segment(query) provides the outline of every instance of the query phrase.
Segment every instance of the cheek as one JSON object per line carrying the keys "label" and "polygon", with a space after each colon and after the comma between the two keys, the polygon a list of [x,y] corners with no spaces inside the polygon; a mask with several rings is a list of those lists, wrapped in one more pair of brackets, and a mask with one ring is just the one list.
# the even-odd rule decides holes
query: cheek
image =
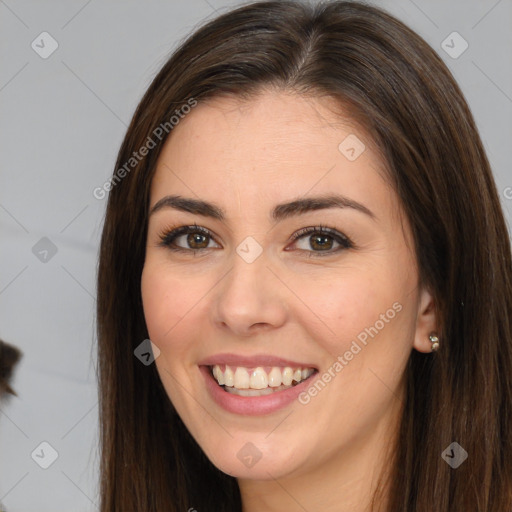
{"label": "cheek", "polygon": [[180,322],[192,306],[196,295],[193,288],[183,286],[177,278],[160,266],[149,263],[144,266],[141,279],[141,290],[144,314],[149,337],[161,350],[171,343],[171,340],[177,339],[173,335],[180,326]]}
{"label": "cheek", "polygon": [[183,397],[177,382],[190,386],[187,380],[190,376],[187,361],[191,354],[190,339],[194,338],[196,334],[190,331],[187,314],[198,300],[193,288],[189,286],[184,286],[178,277],[167,269],[162,264],[154,263],[150,260],[144,267],[141,279],[141,291],[144,315],[149,337],[154,344],[160,349],[160,355],[155,361],[156,368],[169,398],[177,409],[182,410],[184,406]]}
{"label": "cheek", "polygon": [[[321,326],[322,334],[317,333],[315,341],[323,350],[323,363],[318,385],[313,384],[300,396],[300,403],[306,406],[310,415],[318,425],[332,425],[325,434],[327,440],[335,446],[344,435],[348,439],[358,433],[364,432],[382,418],[395,403],[404,369],[411,350],[415,321],[414,298],[407,278],[397,279],[393,272],[386,273],[384,265],[379,272],[358,271],[351,269],[350,273],[324,284],[324,294],[315,287],[316,293],[307,295],[312,301],[307,303],[322,320],[321,325],[312,314],[313,323]],[[310,335],[315,335],[314,330],[310,324]]]}
{"label": "cheek", "polygon": [[[297,294],[304,302],[312,314],[308,315],[311,320],[310,329],[312,338],[328,353],[327,358],[334,359],[348,351],[357,352],[359,363],[351,366],[358,366],[368,362],[368,358],[378,358],[380,362],[395,360],[408,352],[408,344],[412,343],[412,328],[414,324],[414,310],[412,306],[413,298],[410,292],[414,285],[404,273],[398,272],[396,265],[380,266],[374,270],[351,268],[333,278],[334,273],[314,280],[302,280],[302,284],[297,290]],[[357,344],[362,349],[358,352]]]}

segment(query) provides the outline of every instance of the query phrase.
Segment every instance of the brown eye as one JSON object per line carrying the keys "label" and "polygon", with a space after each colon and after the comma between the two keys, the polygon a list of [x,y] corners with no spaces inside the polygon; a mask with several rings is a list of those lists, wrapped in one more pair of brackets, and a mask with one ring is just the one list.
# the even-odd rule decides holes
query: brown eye
{"label": "brown eye", "polygon": [[[190,248],[195,249],[202,249],[207,247],[208,245],[208,235],[206,235],[194,233],[195,234],[188,234],[186,239],[188,244]],[[177,237],[178,239],[182,237]],[[206,239],[206,243],[205,245],[205,241]]]}
{"label": "brown eye", "polygon": [[304,245],[298,250],[310,252],[310,256],[318,256],[331,255],[339,252],[345,249],[352,248],[353,244],[346,236],[336,230],[322,226],[312,227],[303,228],[293,235],[293,240],[298,241],[304,240]]}
{"label": "brown eye", "polygon": [[160,234],[160,241],[159,245],[166,247],[174,251],[191,252],[200,251],[211,248],[209,245],[213,240],[210,232],[204,228],[196,225],[192,226],[182,226]]}
{"label": "brown eye", "polygon": [[328,235],[313,235],[309,238],[309,242],[312,249],[328,250],[332,248],[334,241],[332,237]]}

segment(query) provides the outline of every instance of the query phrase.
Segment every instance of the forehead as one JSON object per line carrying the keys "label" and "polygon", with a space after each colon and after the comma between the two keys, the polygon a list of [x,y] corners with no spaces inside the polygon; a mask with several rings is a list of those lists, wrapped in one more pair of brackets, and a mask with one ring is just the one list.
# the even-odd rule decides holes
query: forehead
{"label": "forehead", "polygon": [[383,199],[391,193],[383,177],[383,165],[373,148],[373,142],[350,120],[339,116],[334,110],[333,98],[307,97],[292,93],[267,91],[249,100],[231,96],[217,97],[206,102],[201,102],[174,127],[161,152],[152,185],[152,203],[169,191],[215,200],[220,194],[228,200],[234,189],[239,198],[271,198],[275,203],[284,196],[293,197],[337,191],[361,201],[370,194],[370,200]]}

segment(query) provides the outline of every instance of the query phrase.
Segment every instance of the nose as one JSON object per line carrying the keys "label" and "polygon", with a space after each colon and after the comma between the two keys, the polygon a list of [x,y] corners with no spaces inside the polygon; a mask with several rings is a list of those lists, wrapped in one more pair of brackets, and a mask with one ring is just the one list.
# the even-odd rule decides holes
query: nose
{"label": "nose", "polygon": [[257,259],[249,263],[235,252],[231,260],[231,268],[214,290],[212,314],[214,323],[225,331],[229,331],[234,335],[242,337],[250,336],[258,332],[278,328],[286,322],[287,313],[286,300],[286,288],[281,280],[275,275],[279,273],[270,264],[264,252]]}

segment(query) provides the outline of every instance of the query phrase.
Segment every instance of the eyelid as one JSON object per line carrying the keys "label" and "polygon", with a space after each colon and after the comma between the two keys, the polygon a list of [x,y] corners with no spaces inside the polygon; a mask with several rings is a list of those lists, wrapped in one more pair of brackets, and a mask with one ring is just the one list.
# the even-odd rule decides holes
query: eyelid
{"label": "eyelid", "polygon": [[[159,241],[158,246],[165,247],[178,252],[180,251],[187,252],[201,252],[207,249],[187,249],[177,246],[173,246],[171,249],[171,243],[177,238],[183,235],[191,233],[199,233],[208,237],[216,243],[215,238],[210,230],[201,226],[195,225],[183,225],[171,226],[159,231],[158,236]],[[172,240],[168,239],[172,238]]]}
{"label": "eyelid", "polygon": [[[355,245],[349,237],[335,229],[320,224],[316,226],[310,226],[302,228],[292,234],[289,239],[293,244],[298,240],[307,236],[319,233],[330,236],[340,245],[336,250],[318,251],[299,249],[299,251],[309,253],[310,257],[335,255],[346,249],[355,248]],[[193,224],[195,225],[184,225],[172,226],[162,230],[158,234],[159,241],[158,246],[164,247],[176,252],[190,253],[194,254],[203,253],[213,248],[190,249],[172,245],[175,239],[186,234],[193,233],[198,233],[207,237],[218,244],[215,237],[209,229]],[[290,251],[286,247],[285,250]]]}
{"label": "eyelid", "polygon": [[308,234],[319,233],[326,234],[336,239],[338,238],[348,245],[353,245],[351,241],[347,236],[335,229],[320,224],[320,225],[302,228],[294,233],[291,237],[291,240],[295,241],[296,240],[303,237]]}
{"label": "eyelid", "polygon": [[314,257],[326,257],[338,254],[344,250],[356,248],[354,244],[349,237],[334,228],[330,228],[321,224],[319,225],[302,228],[294,233],[291,238],[294,243],[301,238],[306,238],[307,235],[320,234],[327,235],[336,241],[339,245],[339,247],[333,250],[322,251],[318,251],[299,249],[299,251],[305,252]]}

